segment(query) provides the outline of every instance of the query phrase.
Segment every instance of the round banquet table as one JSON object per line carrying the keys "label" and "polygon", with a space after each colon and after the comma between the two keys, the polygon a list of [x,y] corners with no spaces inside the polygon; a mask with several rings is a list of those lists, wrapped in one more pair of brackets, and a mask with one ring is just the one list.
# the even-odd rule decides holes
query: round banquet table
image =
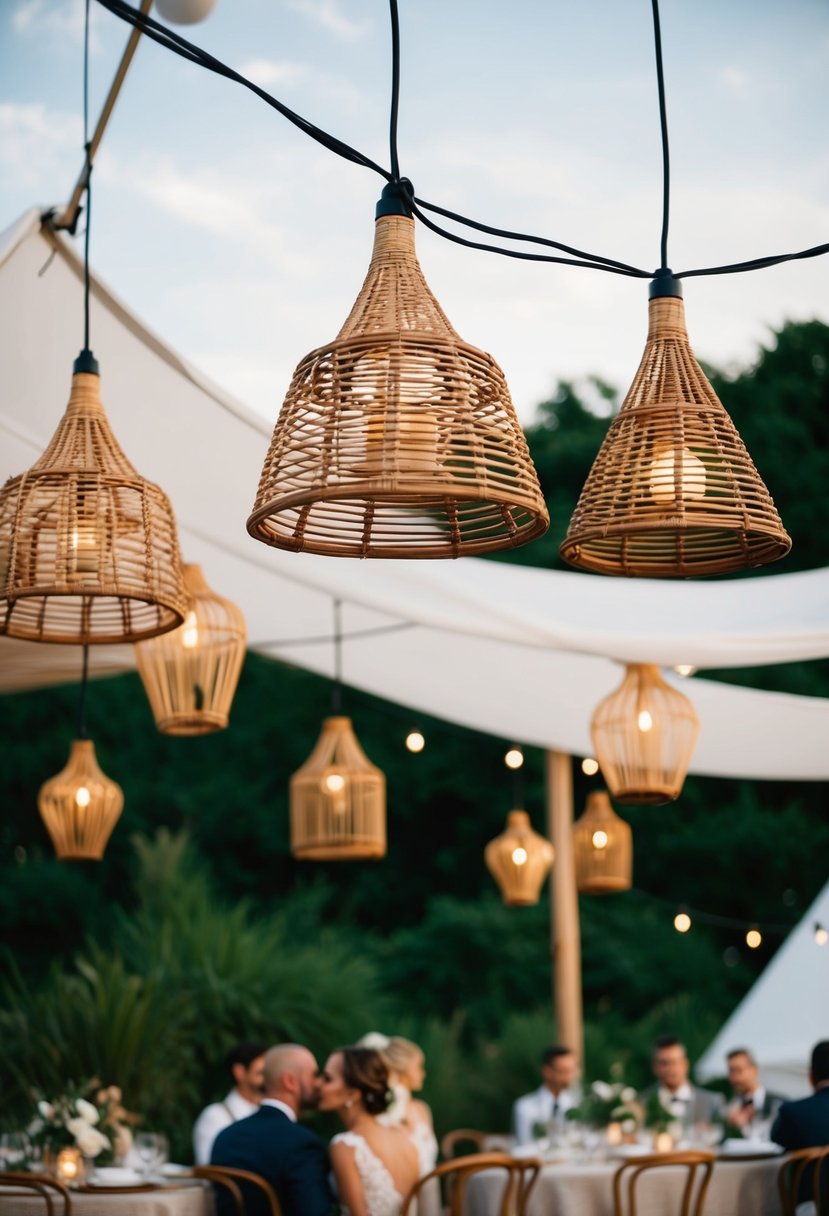
{"label": "round banquet table", "polygon": [[[612,1179],[620,1161],[610,1163],[578,1164],[561,1163],[545,1165],[539,1175],[526,1210],[527,1216],[613,1216]],[[705,1216],[783,1216],[777,1189],[777,1174],[782,1158],[774,1156],[753,1159],[725,1158],[718,1160],[713,1169],[705,1204]],[[676,1197],[681,1190],[684,1172],[667,1168],[642,1177],[637,1187],[637,1216],[664,1216],[679,1209]],[[469,1179],[463,1216],[497,1216],[504,1184],[503,1175],[496,1171],[483,1171]]]}
{"label": "round banquet table", "polygon": [[[132,1190],[128,1188],[91,1188],[71,1191],[73,1216],[214,1216],[213,1187],[198,1180],[187,1181],[183,1179],[146,1190]],[[45,1209],[42,1199],[37,1195],[0,1187],[0,1216],[41,1216]],[[56,1203],[56,1210],[60,1212],[60,1206]]]}

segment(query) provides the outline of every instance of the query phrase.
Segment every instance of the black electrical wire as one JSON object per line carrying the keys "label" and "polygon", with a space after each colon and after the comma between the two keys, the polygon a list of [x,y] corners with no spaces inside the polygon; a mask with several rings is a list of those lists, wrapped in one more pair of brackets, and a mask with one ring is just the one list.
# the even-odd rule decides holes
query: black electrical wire
{"label": "black electrical wire", "polygon": [[90,29],[90,0],[86,0],[85,10],[83,79],[83,130],[85,158],[85,186],[87,211],[84,241],[84,349],[88,351],[90,347],[90,243],[91,221],[91,145],[89,139],[89,51]]}
{"label": "black electrical wire", "polygon": [[78,709],[77,730],[77,738],[83,740],[88,738],[86,720],[86,703],[88,683],[89,649],[88,644],[84,644],[82,648],[83,652],[81,686]]}
{"label": "black electrical wire", "polygon": [[658,96],[662,153],[663,177],[663,192],[662,225],[660,243],[660,271],[668,271],[668,239],[670,200],[670,164],[662,50],[661,30],[659,13],[658,0],[652,0],[652,7]]}
{"label": "black electrical wire", "polygon": [[399,159],[397,141],[397,133],[399,106],[400,72],[400,46],[399,17],[397,0],[389,0],[392,40],[392,84],[390,114],[390,164],[392,179],[395,183],[400,181]]}
{"label": "black electrical wire", "polygon": [[341,599],[335,599],[333,604],[334,618],[334,681],[332,689],[332,709],[335,714],[341,713],[342,709],[342,603]]}

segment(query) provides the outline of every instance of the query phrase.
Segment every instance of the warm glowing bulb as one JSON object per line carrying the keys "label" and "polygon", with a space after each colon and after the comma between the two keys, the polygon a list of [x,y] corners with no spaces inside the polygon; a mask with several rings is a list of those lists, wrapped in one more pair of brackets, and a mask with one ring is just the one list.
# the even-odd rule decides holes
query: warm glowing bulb
{"label": "warm glowing bulb", "polygon": [[653,726],[653,719],[651,713],[647,710],[643,710],[639,712],[637,721],[639,730],[643,732],[647,732],[651,730]]}
{"label": "warm glowing bulb", "polygon": [[822,946],[826,945],[827,941],[829,941],[829,931],[823,926],[820,924],[815,925],[815,941],[817,945]]}
{"label": "warm glowing bulb", "polygon": [[696,673],[697,667],[690,664],[678,664],[674,666],[674,671],[679,675],[683,677],[688,677]]}
{"label": "warm glowing bulb", "polygon": [[756,929],[750,929],[746,934],[746,943],[750,948],[755,949],[761,945],[762,941],[762,934]]}
{"label": "warm glowing bulb", "polygon": [[82,518],[72,529],[70,540],[72,555],[72,573],[81,574],[97,574],[98,568],[98,538],[94,519]]}
{"label": "warm glowing bulb", "polygon": [[660,504],[672,504],[678,501],[682,502],[697,500],[705,496],[706,480],[704,464],[685,447],[663,449],[651,463],[649,489],[654,500]]}
{"label": "warm glowing bulb", "polygon": [[584,774],[590,776],[595,775],[599,769],[599,764],[593,757],[587,757],[582,760],[581,767]]}
{"label": "warm glowing bulb", "polygon": [[514,849],[512,853],[512,861],[517,865],[523,865],[527,860],[528,855],[526,849],[519,846]]}
{"label": "warm glowing bulb", "polygon": [[603,830],[595,830],[592,836],[592,843],[595,848],[600,850],[605,848],[608,843],[608,834]]}
{"label": "warm glowing bulb", "polygon": [[90,804],[91,798],[90,792],[86,786],[80,786],[75,793],[75,801],[78,807],[83,808],[87,807]]}
{"label": "warm glowing bulb", "polygon": [[325,779],[325,787],[328,792],[333,793],[339,793],[345,788],[345,778],[342,774],[336,773],[329,773]]}
{"label": "warm glowing bulb", "polygon": [[193,648],[198,645],[199,635],[197,620],[196,615],[194,611],[190,611],[187,615],[183,627],[182,643],[185,648]]}
{"label": "warm glowing bulb", "polygon": [[524,756],[521,750],[517,746],[509,749],[505,755],[504,760],[507,767],[514,770],[520,768],[524,762]]}
{"label": "warm glowing bulb", "polygon": [[425,748],[425,739],[422,733],[416,729],[409,732],[406,738],[405,744],[408,750],[413,753],[419,753]]}
{"label": "warm glowing bulb", "polygon": [[692,922],[690,917],[687,913],[681,912],[674,917],[674,926],[677,931],[681,933],[687,932],[691,927]]}

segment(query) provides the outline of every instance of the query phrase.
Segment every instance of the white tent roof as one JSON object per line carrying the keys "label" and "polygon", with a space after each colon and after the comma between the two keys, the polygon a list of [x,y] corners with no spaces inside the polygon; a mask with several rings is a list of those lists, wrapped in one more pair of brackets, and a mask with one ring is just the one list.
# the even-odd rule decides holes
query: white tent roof
{"label": "white tent roof", "polygon": [[[344,681],[414,709],[508,738],[583,755],[590,754],[589,720],[596,703],[619,683],[623,661],[732,667],[829,656],[829,570],[713,583],[675,583],[610,579],[468,559],[459,562],[353,561],[279,552],[252,540],[244,530],[273,424],[253,414],[186,364],[95,280],[91,322],[92,346],[101,364],[102,397],[116,436],[136,468],[167,490],[177,514],[184,560],[202,563],[208,583],[240,604],[247,618],[252,649],[331,675],[334,649],[323,641],[332,631],[332,599],[344,601]],[[0,237],[0,338],[4,383],[0,414],[0,473],[5,478],[29,467],[49,441],[68,398],[72,362],[81,345],[82,270],[71,248],[42,232],[35,209]],[[828,779],[829,701],[755,691],[699,680],[681,682],[700,713],[702,728],[691,771],[733,777]],[[0,638],[0,692],[79,678],[78,650]],[[130,647],[92,647],[92,674],[126,669],[134,664]]]}
{"label": "white tent roof", "polygon": [[809,1093],[808,1064],[813,1044],[828,1037],[827,1012],[829,1008],[829,944],[819,946],[815,939],[815,924],[829,928],[829,886],[828,882],[795,929],[790,934],[724,1025],[697,1065],[696,1075],[701,1081],[725,1074],[725,1053],[739,1047],[748,1047],[758,1061],[765,1087],[791,1097],[799,1097]]}

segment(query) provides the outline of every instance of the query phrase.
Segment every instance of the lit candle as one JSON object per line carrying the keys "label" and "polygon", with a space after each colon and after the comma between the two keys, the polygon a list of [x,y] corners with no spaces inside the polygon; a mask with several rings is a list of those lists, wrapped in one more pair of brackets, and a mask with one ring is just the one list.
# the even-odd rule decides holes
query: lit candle
{"label": "lit candle", "polygon": [[58,1178],[69,1185],[75,1185],[83,1181],[83,1160],[79,1150],[71,1146],[60,1150],[57,1156],[56,1162]]}
{"label": "lit candle", "polygon": [[607,1141],[609,1146],[619,1146],[622,1142],[622,1125],[618,1122],[610,1122],[607,1127]]}
{"label": "lit candle", "polygon": [[669,1132],[664,1131],[656,1134],[654,1138],[654,1150],[658,1153],[664,1153],[671,1152],[673,1148],[673,1138]]}

